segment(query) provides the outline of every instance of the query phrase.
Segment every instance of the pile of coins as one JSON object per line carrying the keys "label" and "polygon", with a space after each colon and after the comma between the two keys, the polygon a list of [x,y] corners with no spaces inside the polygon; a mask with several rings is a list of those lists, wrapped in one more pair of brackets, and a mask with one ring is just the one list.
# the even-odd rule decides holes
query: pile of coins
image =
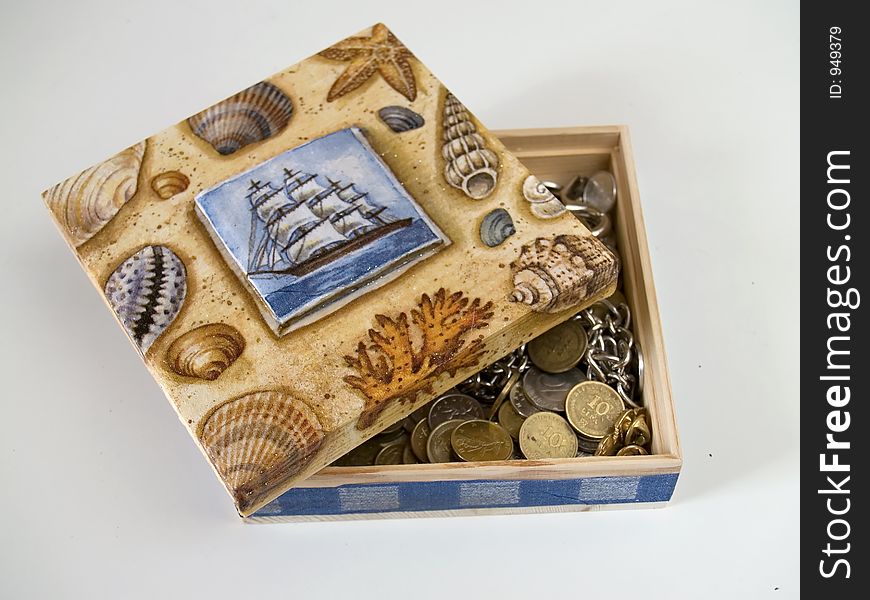
{"label": "pile of coins", "polygon": [[[631,312],[620,290],[593,305],[497,361],[337,460],[335,466],[350,466],[448,462],[453,461],[479,462],[518,459],[545,459],[597,455],[608,456],[649,454],[651,437],[647,414],[642,404],[643,359],[631,330]],[[579,175],[564,189],[556,184],[543,182],[592,232],[615,250],[616,245],[609,215],[616,201],[616,185],[612,174],[603,171],[586,178]]]}

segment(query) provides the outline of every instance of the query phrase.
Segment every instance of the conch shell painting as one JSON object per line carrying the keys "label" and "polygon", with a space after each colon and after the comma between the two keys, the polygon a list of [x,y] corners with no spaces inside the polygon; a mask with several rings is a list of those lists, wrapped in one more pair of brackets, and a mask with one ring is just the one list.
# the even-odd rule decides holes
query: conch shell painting
{"label": "conch shell painting", "polygon": [[85,243],[101,230],[136,193],[138,186],[138,177],[147,143],[143,141],[88,169],[76,176],[54,186],[44,193],[44,199],[74,246],[78,246]]}
{"label": "conch shell painting", "polygon": [[444,177],[450,185],[462,191],[465,195],[474,200],[480,200],[490,195],[495,188],[498,180],[499,159],[496,153],[487,147],[484,138],[479,134],[470,114],[465,107],[448,91],[444,102],[442,155],[445,162]]}
{"label": "conch shell painting", "polygon": [[559,235],[552,238],[539,238],[521,248],[519,257],[511,265],[513,289],[508,300],[525,304],[536,312],[555,313],[579,305],[604,290],[616,280],[618,267],[613,255],[602,243],[592,236]]}
{"label": "conch shell painting", "polygon": [[551,219],[559,216],[567,212],[567,210],[563,203],[534,175],[529,175],[523,182],[522,190],[525,200],[529,202],[530,210],[534,216],[543,219]]}
{"label": "conch shell painting", "polygon": [[[248,517],[358,445],[555,324],[611,288],[618,272],[615,258],[576,218],[556,218],[566,210],[508,150],[383,24],[376,24],[175,124],[48,189],[42,197],[68,245],[231,496],[240,514]],[[218,67],[188,70],[190,77],[200,79]],[[94,392],[112,400],[119,392],[95,386]],[[478,58],[469,51],[469,69]],[[293,493],[277,503],[286,507]]]}
{"label": "conch shell painting", "polygon": [[324,435],[320,421],[314,411],[299,399],[281,391],[262,391],[248,394],[216,406],[202,420],[198,429],[198,436],[213,465],[221,476],[242,511],[258,503],[281,482],[303,469],[320,448]]}

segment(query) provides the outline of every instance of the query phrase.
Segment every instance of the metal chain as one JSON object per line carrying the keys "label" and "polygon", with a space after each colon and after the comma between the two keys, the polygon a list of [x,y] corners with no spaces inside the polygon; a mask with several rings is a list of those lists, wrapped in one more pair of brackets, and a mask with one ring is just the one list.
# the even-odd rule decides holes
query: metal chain
{"label": "metal chain", "polygon": [[628,406],[637,408],[641,405],[634,399],[639,396],[638,375],[635,371],[635,365],[638,361],[634,337],[630,330],[631,324],[631,313],[629,308],[624,302],[616,305],[605,299],[575,315],[573,319],[582,323],[587,332],[588,344],[584,360],[587,366],[586,374],[588,378],[606,383],[615,389]]}

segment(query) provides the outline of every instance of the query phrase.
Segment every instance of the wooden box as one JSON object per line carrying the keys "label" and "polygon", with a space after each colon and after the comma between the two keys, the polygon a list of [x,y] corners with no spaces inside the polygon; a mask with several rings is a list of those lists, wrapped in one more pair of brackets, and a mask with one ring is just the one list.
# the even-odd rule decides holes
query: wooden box
{"label": "wooden box", "polygon": [[508,461],[500,463],[460,463],[326,468],[255,513],[248,521],[261,522],[317,519],[471,515],[476,514],[572,511],[661,506],[671,498],[681,468],[682,460],[662,332],[627,127],[608,126],[555,129],[512,130],[494,132],[511,152],[541,179],[565,184],[576,174],[588,175],[604,168],[613,172],[619,189],[614,222],[622,261],[623,289],[633,314],[633,333],[644,354],[643,398],[650,415],[653,434],[651,456],[589,457],[569,459]]}
{"label": "wooden box", "polygon": [[377,24],[134,145],[45,191],[43,198],[74,253],[229,492],[240,514],[247,517],[332,461],[470,375],[615,289],[618,263],[612,253],[558,202],[383,24]]}

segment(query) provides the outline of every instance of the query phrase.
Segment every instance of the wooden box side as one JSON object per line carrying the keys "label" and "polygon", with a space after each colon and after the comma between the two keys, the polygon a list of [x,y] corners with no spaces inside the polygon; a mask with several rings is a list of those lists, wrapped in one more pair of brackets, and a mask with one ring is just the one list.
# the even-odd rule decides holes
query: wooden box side
{"label": "wooden box side", "polygon": [[[271,509],[255,515],[269,520],[282,517],[310,518],[316,515],[332,518],[343,515],[341,498],[357,493],[361,498],[378,491],[384,497],[407,499],[399,508],[389,503],[377,509],[377,502],[358,514],[394,513],[409,516],[417,511],[440,510],[448,514],[463,507],[459,499],[454,506],[427,505],[419,499],[415,485],[472,482],[483,487],[524,481],[549,482],[572,482],[580,489],[591,484],[586,481],[610,481],[617,497],[621,486],[655,489],[654,493],[636,493],[631,502],[642,504],[658,504],[670,499],[682,461],[669,375],[645,229],[627,128],[622,126],[498,131],[494,132],[508,149],[542,180],[548,179],[563,182],[577,172],[588,173],[609,168],[617,179],[619,199],[614,220],[623,265],[624,289],[632,310],[635,335],[642,349],[645,363],[644,398],[650,410],[654,435],[652,455],[633,457],[595,457],[576,459],[506,461],[495,463],[458,463],[326,468],[309,478],[304,485],[281,497]],[[600,507],[611,504],[626,504],[625,499],[604,497],[595,502],[566,503]],[[493,505],[474,507],[472,513],[487,510],[499,512],[516,510],[517,506],[498,506],[496,494]],[[542,505],[533,506],[534,499],[524,505],[531,510],[542,510]],[[457,492],[443,492],[457,498]]]}

